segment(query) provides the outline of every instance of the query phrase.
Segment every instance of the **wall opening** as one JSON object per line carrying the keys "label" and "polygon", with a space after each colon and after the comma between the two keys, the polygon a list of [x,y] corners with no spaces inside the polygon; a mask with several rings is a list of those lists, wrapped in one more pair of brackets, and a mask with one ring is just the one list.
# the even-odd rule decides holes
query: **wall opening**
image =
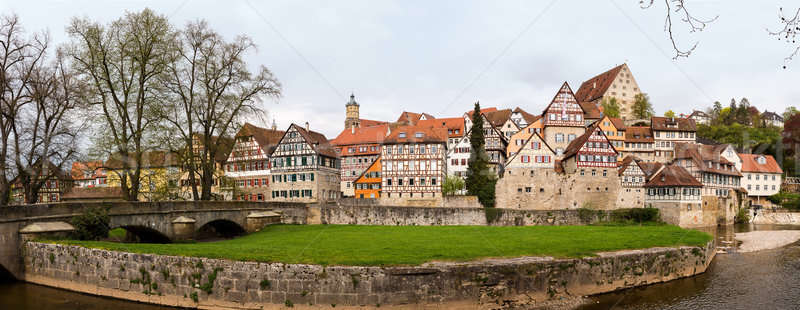
{"label": "wall opening", "polygon": [[154,229],[148,227],[142,226],[121,226],[126,232],[123,242],[150,243],[171,243],[171,240],[167,236],[160,232]]}
{"label": "wall opening", "polygon": [[16,279],[11,272],[7,270],[4,266],[0,265],[0,283],[7,283],[14,282],[17,280]]}
{"label": "wall opening", "polygon": [[226,219],[219,219],[207,223],[198,229],[195,238],[197,240],[207,240],[228,239],[243,235],[246,233],[245,229],[237,223]]}

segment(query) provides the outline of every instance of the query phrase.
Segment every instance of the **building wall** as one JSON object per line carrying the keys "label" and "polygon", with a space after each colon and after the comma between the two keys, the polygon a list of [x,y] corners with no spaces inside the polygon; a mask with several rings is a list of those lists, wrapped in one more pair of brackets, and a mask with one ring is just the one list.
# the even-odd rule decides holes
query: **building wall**
{"label": "building wall", "polygon": [[[645,203],[647,207],[651,207],[658,208],[662,218],[665,222],[682,227],[704,227],[717,225],[715,217],[716,209],[712,208],[703,207],[701,195],[697,195],[698,191],[697,188],[685,188],[681,187],[673,188],[651,188],[646,188]],[[675,195],[669,195],[671,189],[675,189]],[[685,189],[687,194],[683,194]]]}
{"label": "building wall", "polygon": [[[386,144],[382,145],[381,164],[382,189],[381,200],[390,203],[396,199],[408,198],[412,199],[419,198],[433,198],[441,200],[441,185],[445,178],[446,167],[445,162],[445,142],[440,143],[398,144]],[[414,153],[410,152],[409,148],[414,148]],[[421,178],[426,184],[421,185]]]}
{"label": "building wall", "polygon": [[381,173],[382,165],[380,159],[376,159],[353,184],[355,199],[375,198],[379,198],[381,191],[380,187],[382,180],[380,173]]}
{"label": "building wall", "polygon": [[[155,167],[153,168],[142,168],[140,171],[140,183],[138,200],[143,201],[148,201],[171,200],[177,198],[180,190],[179,183],[181,173],[177,167]],[[120,170],[110,169],[108,175],[108,187],[121,187],[121,181],[119,176],[122,172]],[[131,185],[130,177],[128,177],[127,184]]]}
{"label": "building wall", "polygon": [[366,148],[371,151],[367,154],[352,156],[341,156],[341,180],[340,189],[344,196],[349,197],[353,197],[355,194],[355,189],[353,183],[370,165],[373,162],[377,159],[380,147],[381,146],[377,144],[342,146],[343,149],[350,148]]}
{"label": "building wall", "polygon": [[448,176],[456,176],[466,178],[466,173],[468,166],[468,161],[470,157],[471,148],[468,136],[461,139],[453,146],[447,148],[446,163],[446,171]]}
{"label": "building wall", "polygon": [[[624,143],[625,137],[625,131],[617,129],[613,124],[608,118],[609,117],[605,117],[600,120],[599,128],[605,133],[609,141],[614,147],[618,151],[616,152],[621,152],[625,151],[625,147]],[[619,157],[620,163],[623,157]]]}
{"label": "building wall", "polygon": [[308,202],[324,201],[338,198],[340,194],[340,163],[338,158],[333,158],[317,153],[293,125],[288,130],[272,154],[271,170],[272,174],[270,200],[277,201]]}
{"label": "building wall", "polygon": [[[543,136],[548,145],[555,151],[557,159],[558,157],[559,159],[571,141],[570,137],[574,139],[584,134],[586,130],[584,127],[558,126],[545,126],[543,130]],[[559,141],[556,139],[559,133],[563,135],[563,139]],[[561,154],[558,153],[560,149]]]}
{"label": "building wall", "polygon": [[743,176],[741,180],[741,186],[747,190],[747,195],[751,197],[759,197],[770,196],[778,193],[780,190],[782,182],[782,175],[777,173],[762,173],[742,172]]}
{"label": "building wall", "polygon": [[696,133],[689,131],[669,131],[653,130],[653,134],[655,142],[654,148],[655,152],[654,157],[657,162],[668,163],[674,159],[674,155],[675,143],[696,143]]}
{"label": "building wall", "polygon": [[[529,170],[513,171],[497,181],[496,188],[496,207],[501,208],[539,210],[550,210],[586,208],[608,210],[622,208],[617,202],[621,188],[619,178],[615,169],[603,169],[597,168],[593,176],[590,170],[583,174],[559,174],[551,169],[536,169],[532,176]],[[605,177],[602,170],[606,170]]]}
{"label": "building wall", "polygon": [[541,123],[542,122],[538,121],[530,126],[524,128],[515,134],[509,139],[509,143],[506,150],[507,157],[511,157],[512,155],[517,153],[524,143],[532,134],[537,132],[541,135],[543,135]]}
{"label": "building wall", "polygon": [[611,97],[616,98],[620,108],[620,117],[624,119],[629,119],[633,118],[631,108],[635,100],[635,96],[641,93],[638,84],[632,75],[626,63],[620,71],[604,95],[604,96],[595,103],[598,104],[604,99],[611,98]]}

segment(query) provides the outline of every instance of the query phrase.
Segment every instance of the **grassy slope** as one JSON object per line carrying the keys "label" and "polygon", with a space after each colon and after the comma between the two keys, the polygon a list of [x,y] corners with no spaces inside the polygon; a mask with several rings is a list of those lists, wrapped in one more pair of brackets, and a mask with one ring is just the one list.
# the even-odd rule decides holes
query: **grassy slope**
{"label": "grassy slope", "polygon": [[576,257],[591,256],[597,252],[665,246],[688,245],[703,245],[712,238],[706,233],[667,225],[645,226],[537,226],[515,227],[467,226],[365,226],[343,225],[276,225],[267,227],[263,231],[236,239],[205,243],[183,244],[143,244],[83,241],[58,241],[62,243],[129,252],[217,258],[252,261],[320,264],[327,265],[415,265],[434,260],[465,261],[488,257],[545,256],[564,257]]}

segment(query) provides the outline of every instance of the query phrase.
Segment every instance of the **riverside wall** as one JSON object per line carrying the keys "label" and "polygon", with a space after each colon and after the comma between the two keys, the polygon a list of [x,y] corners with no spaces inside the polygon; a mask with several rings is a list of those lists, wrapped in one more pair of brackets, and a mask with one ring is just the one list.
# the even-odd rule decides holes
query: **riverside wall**
{"label": "riverside wall", "polygon": [[564,297],[585,296],[667,281],[703,273],[715,255],[713,242],[701,247],[659,248],[602,253],[595,257],[575,259],[555,259],[547,257],[532,257],[459,263],[432,263],[411,267],[365,267],[246,262],[215,259],[138,254],[45,243],[29,242],[24,245],[25,281],[85,293],[155,304],[193,308],[216,308],[261,309],[285,305],[364,306],[437,304],[452,302],[503,301],[523,294],[538,301],[554,300]]}

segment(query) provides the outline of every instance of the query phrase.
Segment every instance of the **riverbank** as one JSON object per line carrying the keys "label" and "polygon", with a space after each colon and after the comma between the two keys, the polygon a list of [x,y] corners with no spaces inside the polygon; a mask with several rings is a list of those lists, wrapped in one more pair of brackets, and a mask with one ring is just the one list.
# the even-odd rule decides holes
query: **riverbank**
{"label": "riverbank", "polygon": [[779,230],[775,231],[754,231],[743,233],[736,233],[735,238],[743,243],[738,248],[738,252],[744,253],[772,249],[782,247],[791,244],[800,240],[800,231],[796,230]]}
{"label": "riverbank", "polygon": [[525,303],[566,302],[580,297],[673,280],[705,272],[716,251],[712,241],[703,246],[601,252],[594,257],[556,259],[552,257],[527,257],[504,259],[490,259],[468,262],[434,262],[419,266],[376,267],[246,262],[230,260],[120,252],[66,245],[29,242],[24,247],[25,281],[85,293],[156,304],[181,307],[256,309],[279,305],[308,305],[324,307],[343,306],[409,306],[413,308],[426,305],[471,305],[478,310],[482,305],[497,304],[521,296],[529,298]]}

